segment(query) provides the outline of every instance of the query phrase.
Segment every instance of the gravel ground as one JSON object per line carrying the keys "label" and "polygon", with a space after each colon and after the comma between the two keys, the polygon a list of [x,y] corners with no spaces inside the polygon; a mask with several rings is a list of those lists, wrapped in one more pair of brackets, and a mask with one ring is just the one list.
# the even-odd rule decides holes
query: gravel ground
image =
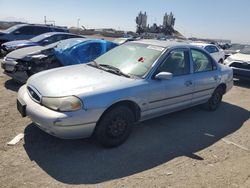
{"label": "gravel ground", "polygon": [[[0,120],[0,187],[60,187],[79,186],[102,187],[214,187],[250,187],[250,83],[236,81],[233,89],[224,98],[221,107],[215,112],[208,112],[196,107],[144,122],[135,127],[131,136],[127,142],[119,148],[106,149],[96,146],[92,139],[76,140],[63,140],[55,138],[43,132],[33,125],[28,118],[21,118],[16,109],[16,99],[17,91],[20,86],[4,75],[0,70]],[[19,133],[25,133],[24,139],[14,146],[9,146],[5,144]]]}

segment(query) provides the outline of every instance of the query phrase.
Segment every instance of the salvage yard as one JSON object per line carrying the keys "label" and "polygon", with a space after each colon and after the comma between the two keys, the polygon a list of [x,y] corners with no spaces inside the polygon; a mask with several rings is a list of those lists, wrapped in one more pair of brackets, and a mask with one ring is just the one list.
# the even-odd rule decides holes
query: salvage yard
{"label": "salvage yard", "polygon": [[[17,91],[20,86],[2,73],[0,68],[0,117],[0,187],[66,187],[72,185],[81,185],[104,187],[228,187],[250,187],[250,82],[235,81],[235,87],[224,97],[222,105],[216,112],[208,112],[196,107],[144,122],[137,125],[128,141],[118,148],[106,149],[97,146],[92,139],[76,140],[61,140],[47,134],[35,127],[28,118],[22,118],[16,109],[16,99]],[[24,139],[12,147],[6,144],[20,133],[25,133]]]}

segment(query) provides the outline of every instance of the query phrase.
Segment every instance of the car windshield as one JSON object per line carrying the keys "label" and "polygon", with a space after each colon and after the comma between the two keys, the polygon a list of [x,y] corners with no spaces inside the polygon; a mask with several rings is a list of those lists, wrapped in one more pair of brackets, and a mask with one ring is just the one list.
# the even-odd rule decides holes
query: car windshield
{"label": "car windshield", "polygon": [[250,47],[246,47],[240,51],[240,53],[250,55]]}
{"label": "car windshield", "polygon": [[43,34],[39,35],[35,37],[34,37],[31,39],[29,39],[33,42],[39,42],[51,36],[50,34]]}
{"label": "car windshield", "polygon": [[143,44],[133,43],[126,43],[126,44],[119,46],[115,48],[103,55],[99,57],[95,60],[96,63],[100,65],[108,65],[117,68],[122,72],[125,74],[141,77],[145,75],[149,70],[154,62],[158,59],[162,52],[163,52],[164,48],[157,46]]}

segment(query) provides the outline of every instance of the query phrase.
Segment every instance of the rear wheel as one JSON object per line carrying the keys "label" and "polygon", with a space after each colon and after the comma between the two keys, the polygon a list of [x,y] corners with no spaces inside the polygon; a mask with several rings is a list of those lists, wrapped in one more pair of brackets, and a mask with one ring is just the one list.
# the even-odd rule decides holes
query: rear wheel
{"label": "rear wheel", "polygon": [[103,115],[96,127],[94,135],[99,144],[100,144],[105,147],[115,147],[120,145],[126,141],[130,134],[131,133],[133,124],[135,119],[133,113],[128,107],[124,106],[118,106],[113,108]]}
{"label": "rear wheel", "polygon": [[224,91],[223,93],[223,87],[218,86],[220,87],[216,88],[214,92],[211,97],[205,105],[206,108],[211,111],[215,111],[220,105],[222,100],[223,95]]}

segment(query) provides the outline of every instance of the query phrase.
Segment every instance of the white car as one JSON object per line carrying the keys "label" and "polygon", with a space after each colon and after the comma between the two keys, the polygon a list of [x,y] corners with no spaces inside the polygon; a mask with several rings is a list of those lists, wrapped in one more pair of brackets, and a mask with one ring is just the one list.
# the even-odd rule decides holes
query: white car
{"label": "white car", "polygon": [[191,44],[202,48],[206,50],[217,62],[222,64],[225,58],[225,54],[224,50],[218,47],[217,45],[204,43],[191,43]]}
{"label": "white car", "polygon": [[238,53],[235,54],[228,57],[224,62],[224,64],[229,66],[229,67],[233,68],[234,77],[240,79],[250,80],[250,47],[246,47]]}

